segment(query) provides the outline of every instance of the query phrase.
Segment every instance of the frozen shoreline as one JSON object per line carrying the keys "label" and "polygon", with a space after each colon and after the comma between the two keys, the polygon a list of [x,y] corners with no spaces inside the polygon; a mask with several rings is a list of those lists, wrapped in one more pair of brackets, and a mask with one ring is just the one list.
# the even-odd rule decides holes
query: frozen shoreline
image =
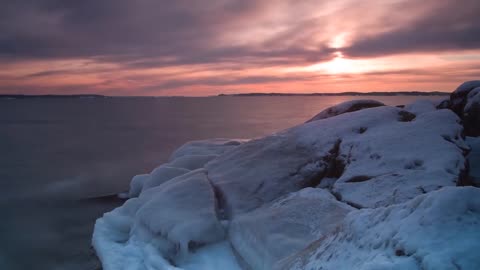
{"label": "frozen shoreline", "polygon": [[359,105],[354,102],[338,105],[331,116],[327,110],[317,119],[266,137],[249,141],[221,139],[189,142],[173,153],[169,161],[148,174],[137,176],[132,180],[129,199],[125,204],[97,220],[93,237],[93,245],[105,269],[240,269],[247,264],[250,269],[304,269],[308,266],[330,269],[450,269],[457,266],[463,269],[476,269],[480,263],[474,251],[480,249],[480,232],[476,229],[480,223],[480,190],[474,187],[457,187],[468,182],[466,156],[469,146],[462,135],[463,129],[458,116],[451,109],[443,109],[429,101],[419,101],[401,108],[385,106],[352,110],[345,106]]}

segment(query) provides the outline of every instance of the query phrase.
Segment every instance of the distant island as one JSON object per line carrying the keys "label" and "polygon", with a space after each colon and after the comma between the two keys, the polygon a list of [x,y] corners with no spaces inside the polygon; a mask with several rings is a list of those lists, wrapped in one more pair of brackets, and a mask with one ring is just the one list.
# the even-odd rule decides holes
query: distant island
{"label": "distant island", "polygon": [[[329,93],[248,93],[226,94],[220,94],[216,96],[448,96],[451,94],[447,92],[433,91],[428,92],[414,91],[410,91],[406,92],[351,92]],[[94,94],[85,94],[63,95],[57,95],[53,94],[41,95],[15,94],[0,94],[0,99],[19,99],[42,98],[146,98],[169,97],[186,97],[184,96],[110,96]]]}
{"label": "distant island", "polygon": [[17,99],[38,98],[107,98],[108,96],[99,95],[95,94],[87,94],[67,95],[57,95],[53,94],[41,95],[37,95],[17,94],[0,94],[0,99]]}
{"label": "distant island", "polygon": [[416,91],[401,91],[399,92],[351,92],[329,93],[249,93],[227,94],[220,94],[217,96],[448,96],[451,94],[448,92],[432,91],[428,92]]}

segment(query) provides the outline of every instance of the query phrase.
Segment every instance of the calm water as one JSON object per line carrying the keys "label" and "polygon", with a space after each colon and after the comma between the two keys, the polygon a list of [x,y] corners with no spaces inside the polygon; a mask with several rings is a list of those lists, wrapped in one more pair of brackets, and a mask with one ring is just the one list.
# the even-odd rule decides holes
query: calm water
{"label": "calm water", "polygon": [[[99,269],[99,265],[92,255],[90,239],[94,222],[98,216],[116,206],[119,202],[104,200],[89,200],[89,198],[110,194],[126,190],[132,175],[148,172],[166,160],[171,152],[186,141],[216,137],[233,138],[249,138],[263,136],[302,123],[326,107],[356,97],[209,97],[205,98],[121,98],[99,99],[44,99],[0,100],[0,191],[0,209],[2,216],[0,227],[0,269],[77,269],[82,270]],[[369,97],[391,105],[407,104],[417,97]],[[420,97],[437,100],[442,97]]]}

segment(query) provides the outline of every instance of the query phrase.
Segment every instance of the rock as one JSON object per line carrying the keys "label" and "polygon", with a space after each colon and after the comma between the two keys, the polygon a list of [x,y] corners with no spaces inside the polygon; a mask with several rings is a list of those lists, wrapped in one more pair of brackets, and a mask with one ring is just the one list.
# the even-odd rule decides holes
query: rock
{"label": "rock", "polygon": [[480,187],[480,137],[468,137],[467,136],[466,141],[469,145],[471,148],[471,150],[467,156],[469,161],[470,166],[469,173],[469,178],[470,176],[469,182],[473,185],[477,187]]}
{"label": "rock", "polygon": [[433,102],[429,100],[418,100],[414,102],[405,106],[404,109],[405,110],[416,115],[417,115],[433,111],[437,109],[437,108]]}
{"label": "rock", "polygon": [[[340,115],[307,123],[264,138],[248,142],[206,164],[209,178],[222,195],[226,212],[229,217],[250,211],[291,192],[307,187],[319,185],[323,179],[338,179],[333,185],[333,192],[343,200],[360,207],[378,207],[403,202],[423,193],[438,189],[443,186],[456,185],[465,167],[465,160],[462,146],[467,148],[461,136],[462,127],[457,116],[449,110],[435,110],[418,116],[395,107],[383,106]],[[403,115],[411,115],[416,118],[404,119]]]}
{"label": "rock", "polygon": [[308,269],[340,270],[359,269],[398,269],[421,270],[447,270],[452,269],[475,270],[480,266],[480,258],[477,253],[480,248],[480,231],[478,227],[480,223],[480,189],[472,187],[447,187],[435,192],[419,196],[407,202],[385,208],[369,209],[350,212],[336,232],[320,239],[302,251],[293,256],[278,263],[275,269],[293,270]]}
{"label": "rock", "polygon": [[454,111],[460,116],[463,114],[463,110],[467,102],[467,97],[469,93],[469,92],[478,87],[480,87],[480,80],[472,80],[474,81],[469,81],[465,82],[458,87],[457,88],[450,96],[451,108]]}
{"label": "rock", "polygon": [[169,161],[172,161],[180,157],[187,155],[219,155],[224,153],[232,149],[248,140],[237,139],[237,140],[232,139],[228,139],[216,138],[218,139],[213,139],[193,141],[188,142],[183,145],[179,148],[170,156]]}
{"label": "rock", "polygon": [[354,100],[350,101],[347,101],[333,106],[326,109],[322,111],[311,119],[306,122],[310,122],[323,119],[350,112],[352,112],[368,108],[378,107],[380,106],[384,106],[386,105],[378,101],[372,100]]}
{"label": "rock", "polygon": [[471,91],[467,96],[467,101],[463,111],[463,118],[462,116],[464,122],[465,132],[468,136],[476,136],[474,137],[480,136],[480,86]]}
{"label": "rock", "polygon": [[[380,106],[336,115],[302,124],[266,137],[245,142],[221,139],[187,143],[173,154],[170,161],[147,174],[133,178],[131,192],[139,197],[128,199],[124,205],[106,214],[96,222],[92,242],[105,270],[150,269],[186,270],[213,269],[254,269],[456,269],[478,269],[479,213],[478,190],[455,186],[469,184],[468,179],[475,179],[477,165],[472,168],[469,176],[466,156],[470,147],[465,143],[459,117],[451,110],[438,108],[431,102],[419,101],[402,107]],[[475,108],[479,90],[471,89],[465,96],[464,112]],[[471,166],[475,159],[475,142],[469,137],[469,143],[472,147],[469,157]]]}
{"label": "rock", "polygon": [[185,169],[181,168],[177,168],[166,165],[162,165],[155,169],[150,173],[148,178],[145,181],[142,187],[142,192],[150,188],[152,188],[160,185],[178,176],[188,173],[190,170]]}
{"label": "rock", "polygon": [[476,81],[468,81],[459,86],[451,95],[450,99],[451,105],[451,109],[457,113],[462,119],[464,123],[465,131],[466,136],[480,136],[480,80]]}
{"label": "rock", "polygon": [[141,192],[144,184],[149,177],[149,174],[141,174],[133,177],[130,183],[130,188],[128,194],[128,196],[129,198],[138,197],[138,196]]}
{"label": "rock", "polygon": [[128,200],[124,205],[106,214],[96,222],[92,243],[105,269],[171,269],[169,261],[183,260],[187,254],[205,245],[222,241],[226,235],[223,227],[217,218],[215,194],[207,178],[204,170],[200,169],[181,176],[160,186],[149,189],[141,193],[140,197]]}
{"label": "rock", "polygon": [[330,234],[343,220],[347,213],[355,209],[336,200],[334,196],[326,190],[315,188],[306,188],[286,196],[267,205],[248,213],[241,215],[233,220],[229,230],[229,238],[233,246],[238,253],[249,265],[253,269],[271,269],[276,262],[300,251],[305,248],[314,240]]}

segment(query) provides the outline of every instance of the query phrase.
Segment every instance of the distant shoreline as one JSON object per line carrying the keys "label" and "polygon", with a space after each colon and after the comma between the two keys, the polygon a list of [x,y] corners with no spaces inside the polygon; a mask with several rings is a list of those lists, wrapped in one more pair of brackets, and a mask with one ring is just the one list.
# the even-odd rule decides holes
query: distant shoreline
{"label": "distant shoreline", "polygon": [[[414,91],[406,91],[404,92],[352,92],[330,93],[248,93],[226,94],[220,94],[215,96],[220,97],[231,96],[236,97],[244,97],[267,96],[450,96],[449,92],[432,91],[428,92]],[[44,98],[151,98],[174,97],[195,97],[193,96],[111,96],[92,94],[64,95],[56,95],[52,94],[44,95],[10,94],[0,94],[0,99],[21,99]],[[214,96],[204,96],[207,97],[216,97]]]}
{"label": "distant shoreline", "polygon": [[405,91],[403,92],[351,92],[329,93],[250,93],[228,94],[220,94],[217,96],[448,96],[451,94],[448,92],[432,91],[428,92],[414,91]]}

